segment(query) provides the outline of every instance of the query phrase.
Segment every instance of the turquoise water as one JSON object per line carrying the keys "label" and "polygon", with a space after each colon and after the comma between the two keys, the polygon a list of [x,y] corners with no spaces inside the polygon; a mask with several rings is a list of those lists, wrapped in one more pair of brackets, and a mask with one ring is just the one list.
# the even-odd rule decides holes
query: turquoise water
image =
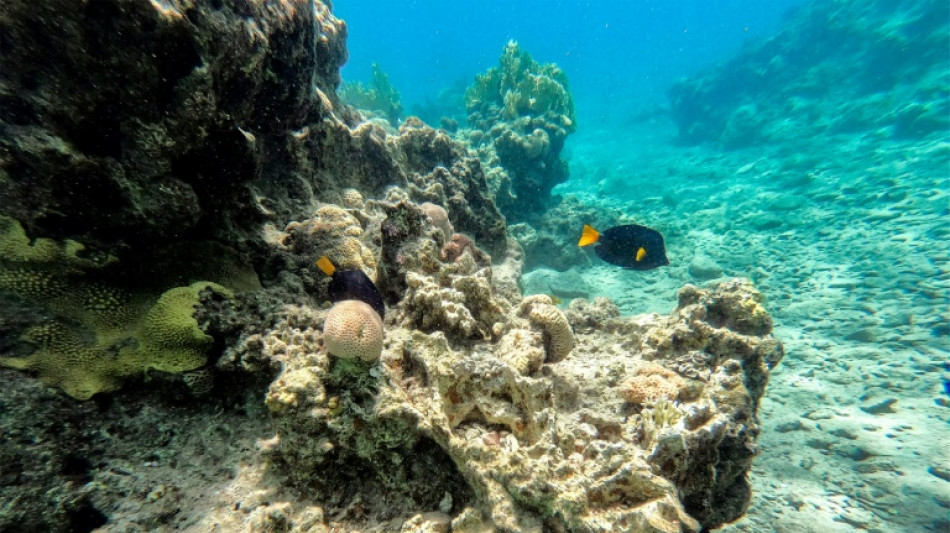
{"label": "turquoise water", "polygon": [[540,62],[555,62],[567,72],[579,112],[589,122],[614,121],[645,106],[665,101],[665,91],[672,80],[726,58],[750,40],[773,34],[789,9],[802,3],[798,0],[779,0],[768,3],[738,0],[715,2],[690,1],[602,2],[576,2],[531,0],[523,2],[442,2],[438,1],[386,2],[342,0],[334,3],[334,12],[347,22],[349,60],[342,70],[343,79],[368,81],[371,63],[380,63],[402,95],[408,111],[457,83],[467,87],[475,75],[495,65],[506,42],[516,40]]}
{"label": "turquoise water", "polygon": [[[950,157],[947,5],[940,2],[894,2],[814,3],[798,9],[799,2],[651,2],[623,3],[523,2],[516,5],[420,2],[402,4],[339,1],[335,10],[349,25],[350,62],[343,70],[344,80],[368,80],[370,63],[379,63],[402,95],[406,115],[430,112],[433,102],[446,115],[465,118],[450,96],[496,63],[505,42],[515,40],[539,62],[556,62],[569,77],[579,124],[562,155],[570,164],[569,177],[553,189],[554,200],[598,212],[600,224],[641,222],[665,234],[671,267],[643,273],[618,270],[587,255],[553,265],[529,254],[525,291],[557,294],[567,284],[588,297],[609,296],[627,313],[669,312],[679,286],[731,276],[750,277],[764,293],[788,355],[773,373],[760,413],[764,428],[752,477],[754,494],[750,513],[726,531],[948,531],[950,434],[947,383],[950,376],[948,229]],[[573,248],[575,235],[561,234],[560,246]],[[530,223],[542,227],[547,214],[541,210]]]}

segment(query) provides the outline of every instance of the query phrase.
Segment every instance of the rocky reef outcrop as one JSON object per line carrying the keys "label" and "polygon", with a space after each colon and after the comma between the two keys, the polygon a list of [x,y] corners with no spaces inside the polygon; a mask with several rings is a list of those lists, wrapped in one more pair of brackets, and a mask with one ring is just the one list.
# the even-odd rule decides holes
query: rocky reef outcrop
{"label": "rocky reef outcrop", "polygon": [[[698,531],[738,517],[748,503],[747,475],[755,449],[757,403],[780,349],[757,291],[740,280],[705,289],[686,287],[674,315],[622,318],[609,300],[577,301],[564,310],[546,295],[523,298],[518,287],[525,251],[508,233],[495,178],[509,171],[520,202],[532,201],[518,187],[550,188],[564,176],[558,152],[575,119],[563,75],[509,46],[502,68],[479,82],[504,100],[472,112],[508,121],[490,139],[504,170],[439,131],[410,118],[396,132],[363,118],[336,98],[346,27],[321,1],[9,2],[0,7],[0,364],[6,393],[0,400],[0,529],[87,531],[107,524],[117,530],[414,531],[612,531]],[[342,268],[363,270],[378,286],[387,306],[385,320],[364,306],[327,302],[328,277],[313,264],[323,255]]]}
{"label": "rocky reef outcrop", "polygon": [[[270,451],[301,487],[322,498],[345,485],[368,513],[386,519],[399,510],[434,509],[454,531],[541,531],[545,529],[572,531],[699,531],[739,517],[748,504],[751,493],[746,474],[756,453],[755,442],[759,429],[755,412],[771,367],[783,357],[782,346],[770,335],[771,319],[761,306],[761,296],[745,281],[733,280],[705,290],[689,286],[680,291],[680,304],[670,317],[644,316],[623,319],[608,300],[575,300],[566,314],[536,296],[522,304],[540,311],[525,321],[523,309],[509,308],[496,325],[493,337],[466,345],[468,330],[424,331],[410,325],[389,329],[380,365],[359,368],[313,347],[306,357],[289,360],[269,391],[267,403],[277,417],[278,437]],[[407,296],[405,306],[425,305]],[[382,486],[386,499],[373,499]],[[512,302],[497,298],[502,309]],[[477,292],[477,283],[461,291]],[[644,380],[646,365],[653,369]]]}
{"label": "rocky reef outcrop", "polygon": [[782,30],[767,40],[749,44],[734,58],[704,74],[681,80],[670,89],[671,110],[682,140],[689,143],[710,142],[727,149],[787,141],[800,142],[820,135],[875,130],[885,138],[919,138],[946,131],[950,124],[946,92],[946,73],[950,65],[945,49],[950,7],[940,0],[896,2],[883,9],[875,0],[843,3],[808,2],[796,10]]}

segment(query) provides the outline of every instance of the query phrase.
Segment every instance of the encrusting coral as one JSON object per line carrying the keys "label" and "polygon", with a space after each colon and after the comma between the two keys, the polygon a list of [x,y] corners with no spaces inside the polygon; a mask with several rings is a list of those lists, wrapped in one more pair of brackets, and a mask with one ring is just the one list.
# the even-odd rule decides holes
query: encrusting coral
{"label": "encrusting coral", "polygon": [[207,289],[229,299],[232,291],[214,282],[196,282],[188,286],[173,287],[155,296],[148,289],[136,291],[111,285],[97,279],[102,270],[116,265],[115,258],[105,257],[97,261],[77,255],[85,248],[75,241],[58,242],[44,237],[30,241],[18,222],[8,217],[0,217],[0,247],[5,253],[0,260],[0,290],[45,308],[54,315],[45,323],[35,325],[22,332],[20,339],[34,351],[24,355],[0,357],[0,365],[35,372],[44,383],[58,387],[74,398],[87,399],[96,393],[116,390],[128,379],[139,376],[150,370],[177,373],[193,370],[205,364],[213,339],[201,330],[193,316],[202,291]]}
{"label": "encrusting coral", "polygon": [[383,325],[380,317],[372,307],[362,301],[354,300],[343,300],[333,305],[326,318],[323,331],[325,345],[329,353],[340,358],[358,360],[369,363],[378,360],[383,348]]}
{"label": "encrusting coral", "polygon": [[[57,320],[29,328],[20,339],[35,348],[28,356],[0,357],[0,365],[35,372],[44,383],[61,388],[68,395],[81,400],[87,399],[97,393],[116,390],[128,379],[142,375],[149,370],[178,373],[196,369],[207,363],[207,353],[214,340],[201,330],[192,315],[203,291],[209,289],[228,298],[232,293],[222,286],[208,282],[199,282],[189,286],[170,289],[142,316],[130,311],[122,322],[108,323],[109,328],[87,315],[86,324],[76,325]],[[119,316],[127,314],[120,309],[108,309],[113,314]],[[91,311],[90,316],[102,313]]]}
{"label": "encrusting coral", "polygon": [[642,404],[664,400],[673,401],[687,398],[689,394],[686,381],[676,373],[654,362],[646,362],[635,370],[633,376],[621,386],[621,394],[625,401],[635,404]]}

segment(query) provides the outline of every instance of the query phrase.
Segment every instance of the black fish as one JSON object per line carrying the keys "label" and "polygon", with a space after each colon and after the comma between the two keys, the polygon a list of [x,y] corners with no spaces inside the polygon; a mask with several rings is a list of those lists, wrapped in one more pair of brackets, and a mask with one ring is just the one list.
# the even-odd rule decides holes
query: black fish
{"label": "black fish", "polygon": [[316,263],[319,268],[332,279],[328,287],[328,293],[330,300],[334,303],[344,300],[358,300],[370,305],[384,320],[385,307],[382,297],[376,286],[362,270],[338,270],[327,257],[321,257]]}
{"label": "black fish", "polygon": [[583,247],[598,242],[595,252],[603,260],[609,263],[629,269],[642,271],[668,265],[663,236],[655,230],[641,225],[625,225],[613,227],[600,233],[589,225],[585,225],[578,245]]}

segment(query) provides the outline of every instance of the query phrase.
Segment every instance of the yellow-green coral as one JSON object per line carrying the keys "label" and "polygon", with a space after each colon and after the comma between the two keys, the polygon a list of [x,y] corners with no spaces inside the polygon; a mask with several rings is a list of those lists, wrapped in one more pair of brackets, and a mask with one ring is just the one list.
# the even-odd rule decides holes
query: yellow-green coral
{"label": "yellow-green coral", "polygon": [[17,221],[0,215],[0,290],[45,307],[54,316],[46,322],[32,326],[19,339],[34,349],[26,356],[0,357],[0,365],[35,373],[43,382],[61,389],[74,398],[87,399],[94,394],[118,389],[126,379],[140,375],[151,369],[178,373],[196,369],[205,364],[213,339],[202,331],[193,316],[201,291],[207,288],[229,297],[231,291],[213,282],[199,282],[186,286],[172,288],[161,294],[126,290],[90,278],[97,269],[113,261],[97,262],[77,256],[84,246],[73,241],[60,242],[42,238],[31,241]]}
{"label": "yellow-green coral", "polygon": [[203,332],[193,316],[196,307],[200,300],[200,293],[207,288],[231,298],[231,292],[223,286],[209,282],[197,282],[185,287],[176,287],[165,292],[143,318],[139,332],[141,368],[158,370],[168,372],[181,372],[196,369],[206,362],[206,354],[213,342],[213,338]]}
{"label": "yellow-green coral", "polygon": [[85,339],[82,331],[57,322],[33,326],[21,336],[21,340],[35,346],[35,351],[28,357],[0,357],[0,365],[35,372],[46,385],[60,388],[69,395],[78,399],[87,399],[97,392],[115,390],[120,386],[122,378],[117,371],[116,354],[109,353],[108,346],[99,345],[95,339]]}
{"label": "yellow-green coral", "polygon": [[232,293],[225,288],[210,282],[198,282],[186,287],[178,287],[165,292],[144,316],[129,317],[124,329],[120,331],[68,325],[64,322],[54,321],[32,327],[21,336],[21,340],[36,347],[32,354],[22,357],[0,357],[0,365],[35,372],[43,382],[60,388],[69,395],[78,399],[89,399],[94,393],[117,390],[125,380],[141,374],[150,369],[168,372],[182,372],[195,369],[204,364],[213,339],[201,330],[193,316],[201,291],[207,288],[228,296]]}
{"label": "yellow-green coral", "polygon": [[108,256],[99,261],[92,259],[84,258],[79,255],[85,248],[82,244],[68,239],[62,243],[46,238],[30,239],[19,222],[8,216],[0,215],[0,258],[7,262],[16,263],[41,263],[54,264],[62,268],[71,266],[83,268],[100,267],[114,261],[114,257]]}

